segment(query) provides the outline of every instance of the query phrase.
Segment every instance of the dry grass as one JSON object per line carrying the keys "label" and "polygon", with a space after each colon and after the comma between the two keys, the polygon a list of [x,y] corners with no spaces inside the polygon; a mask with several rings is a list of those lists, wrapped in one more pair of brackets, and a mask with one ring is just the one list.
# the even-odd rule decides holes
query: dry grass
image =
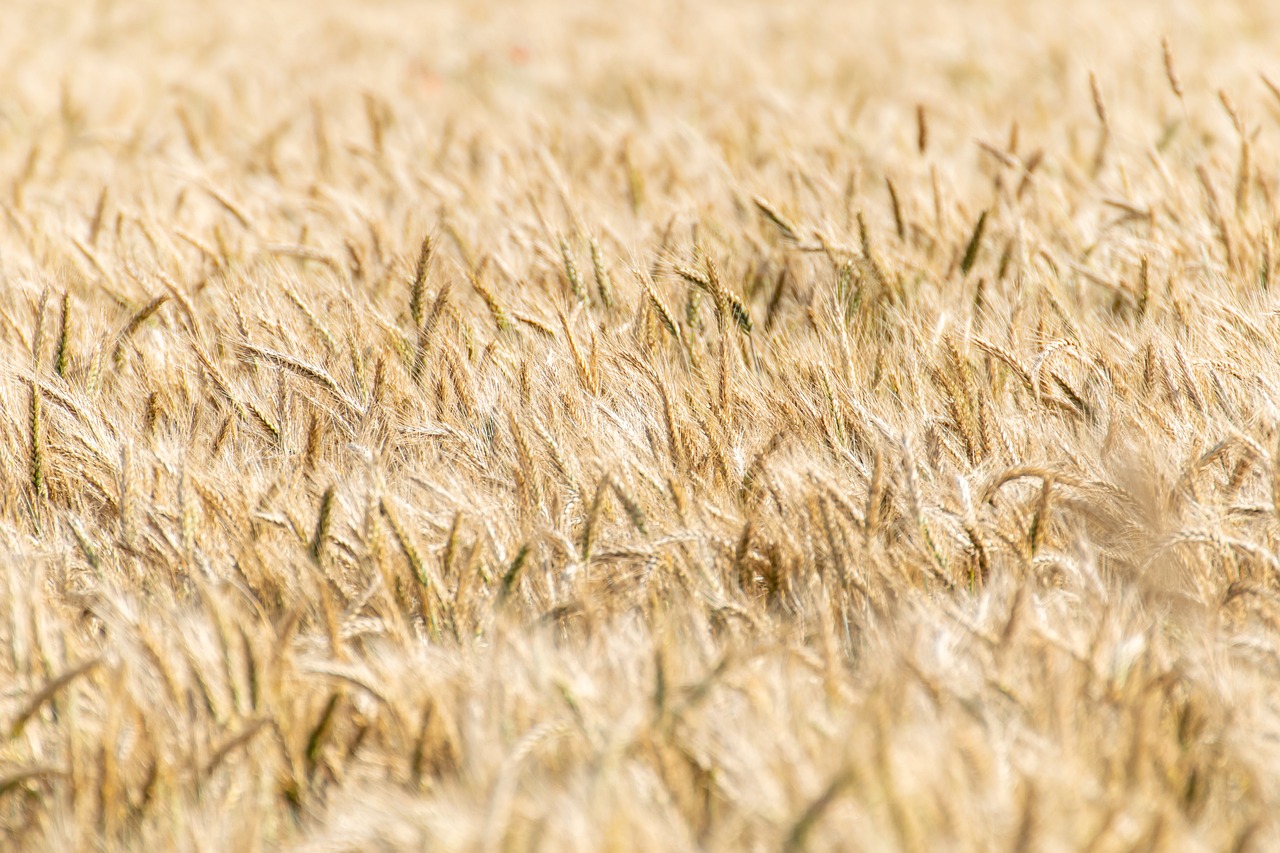
{"label": "dry grass", "polygon": [[0,60],[0,844],[37,850],[631,849],[1260,850],[1280,845],[1280,325],[1275,266],[1280,244],[1280,71],[1266,51],[1280,36],[1274,5],[1012,2],[547,4],[20,2],[6,4]]}

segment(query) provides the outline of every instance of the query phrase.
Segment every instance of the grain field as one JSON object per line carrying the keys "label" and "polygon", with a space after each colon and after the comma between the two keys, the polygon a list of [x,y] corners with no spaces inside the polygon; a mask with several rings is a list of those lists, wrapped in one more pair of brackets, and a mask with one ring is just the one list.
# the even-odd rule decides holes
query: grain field
{"label": "grain field", "polygon": [[1260,851],[1280,847],[1280,63],[1280,9],[1270,2],[811,0],[805,2],[277,0],[9,0],[0,22],[0,846],[28,851],[448,851]]}

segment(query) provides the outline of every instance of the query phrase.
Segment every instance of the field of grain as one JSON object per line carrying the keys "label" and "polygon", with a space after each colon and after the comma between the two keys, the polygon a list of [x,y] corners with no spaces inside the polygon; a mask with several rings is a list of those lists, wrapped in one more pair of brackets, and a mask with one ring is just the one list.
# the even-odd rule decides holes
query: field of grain
{"label": "field of grain", "polygon": [[1280,846],[1280,63],[1280,8],[1270,2],[1023,1],[543,2],[12,0],[0,28],[0,848],[79,851],[650,850],[1260,851]]}

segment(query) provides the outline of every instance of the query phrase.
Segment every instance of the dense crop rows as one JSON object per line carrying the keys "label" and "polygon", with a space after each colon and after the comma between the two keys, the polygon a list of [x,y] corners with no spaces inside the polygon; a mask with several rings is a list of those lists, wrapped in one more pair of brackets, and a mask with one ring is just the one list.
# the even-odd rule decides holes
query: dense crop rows
{"label": "dense crop rows", "polygon": [[1263,50],[1280,36],[1270,4],[1028,3],[566,3],[21,3],[6,5],[0,60],[0,845],[76,850],[660,849],[1263,850],[1280,838],[1280,360],[1279,70]]}

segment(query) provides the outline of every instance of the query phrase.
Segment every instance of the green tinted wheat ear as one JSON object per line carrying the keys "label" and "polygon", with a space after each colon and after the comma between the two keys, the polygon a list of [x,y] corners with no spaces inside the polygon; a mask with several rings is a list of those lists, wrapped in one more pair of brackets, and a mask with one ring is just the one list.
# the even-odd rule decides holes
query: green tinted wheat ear
{"label": "green tinted wheat ear", "polygon": [[749,312],[745,305],[739,300],[737,296],[730,292],[728,296],[733,318],[740,331],[744,334],[749,334],[752,332],[754,325]]}
{"label": "green tinted wheat ear", "polygon": [[884,480],[884,463],[882,449],[877,445],[874,452],[871,471],[863,516],[863,534],[864,544],[868,544],[877,531],[879,527],[886,490]]}
{"label": "green tinted wheat ear", "polygon": [[280,431],[278,426],[272,422],[270,418],[255,405],[251,402],[246,402],[245,406],[254,421],[272,441],[278,443],[281,436]]}
{"label": "green tinted wheat ear", "polygon": [[866,220],[864,212],[860,208],[856,213],[856,219],[862,256],[870,262],[873,258],[870,233]]}
{"label": "green tinted wheat ear", "polygon": [[589,509],[583,523],[580,549],[581,559],[585,562],[589,560],[595,526],[603,506],[603,501],[606,491],[611,487],[611,478],[607,475],[599,481]]}
{"label": "green tinted wheat ear", "polygon": [[89,224],[88,235],[88,244],[92,246],[96,245],[99,234],[103,225],[105,212],[107,206],[108,192],[107,186],[105,184],[100,192],[94,211]]}
{"label": "green tinted wheat ear", "polygon": [[789,277],[788,267],[784,265],[779,270],[776,276],[765,311],[764,324],[765,331],[772,329],[778,317],[779,310],[782,304],[783,298],[786,294]]}
{"label": "green tinted wheat ear", "polygon": [[29,473],[33,496],[37,499],[43,495],[45,490],[44,457],[42,446],[42,407],[41,396],[36,383],[33,379],[30,385],[29,418]]}
{"label": "green tinted wheat ear", "polygon": [[314,472],[321,453],[323,432],[322,426],[318,415],[313,412],[309,420],[303,453],[303,472],[309,475]]}
{"label": "green tinted wheat ear", "polygon": [[387,522],[397,543],[406,557],[415,576],[423,587],[432,586],[425,564],[420,553],[407,530],[403,527],[398,518],[392,511],[385,498],[379,500],[380,511]]}
{"label": "green tinted wheat ear", "polygon": [[54,367],[55,373],[61,377],[65,377],[69,358],[70,304],[69,291],[64,291],[61,301],[60,311],[58,340],[55,352]]}
{"label": "green tinted wheat ear", "polygon": [[432,237],[429,235],[423,238],[411,286],[410,297],[410,311],[415,329],[421,329],[423,325],[424,299],[426,280],[433,251]]}
{"label": "green tinted wheat ear", "polygon": [[1150,283],[1150,263],[1149,256],[1144,254],[1141,259],[1140,265],[1136,313],[1140,319],[1146,314],[1150,301],[1151,290]]}
{"label": "green tinted wheat ear", "polygon": [[97,549],[87,535],[80,524],[74,520],[69,520],[68,525],[79,549],[92,570],[98,573],[101,569],[101,559]]}
{"label": "green tinted wheat ear", "polygon": [[723,288],[719,286],[718,279],[713,280],[712,273],[711,259],[707,258],[704,263],[704,271],[683,265],[674,266],[674,271],[688,282],[710,295],[713,298],[717,322],[724,324],[727,314],[727,299]]}
{"label": "green tinted wheat ear", "polygon": [[455,555],[458,549],[458,538],[462,520],[462,510],[456,510],[452,521],[441,557],[441,570],[447,578],[452,569]]}
{"label": "green tinted wheat ear", "polygon": [[630,496],[617,479],[611,476],[609,480],[609,484],[618,500],[622,503],[624,510],[635,529],[642,535],[647,535],[647,525],[645,515],[638,503]]}
{"label": "green tinted wheat ear", "polygon": [[590,251],[594,273],[598,291],[601,301],[606,308],[613,308],[613,287],[611,274],[602,254],[599,242],[593,237],[590,241]]}
{"label": "green tinted wheat ear", "polygon": [[896,187],[891,177],[886,176],[885,180],[891,204],[891,209],[894,221],[896,233],[900,241],[905,241],[906,237],[906,231],[902,209]]}
{"label": "green tinted wheat ear", "polygon": [[990,210],[984,210],[980,215],[965,249],[961,264],[961,272],[963,276],[967,276],[974,265],[980,248],[988,216]]}
{"label": "green tinted wheat ear", "polygon": [[103,342],[99,342],[90,357],[85,379],[86,390],[91,395],[96,395],[99,390],[102,368],[102,363],[105,356],[105,346]]}
{"label": "green tinted wheat ear", "polygon": [[1048,524],[1051,501],[1051,495],[1054,483],[1054,476],[1050,475],[1043,478],[1041,492],[1027,534],[1027,546],[1030,554],[1034,556],[1040,548],[1043,542],[1046,528]]}
{"label": "green tinted wheat ear", "polygon": [[42,706],[51,700],[54,695],[78,678],[98,668],[104,661],[100,658],[94,658],[61,674],[50,680],[30,696],[15,716],[14,722],[10,724],[9,738],[16,738],[23,732],[24,728]]}
{"label": "green tinted wheat ear", "polygon": [[333,508],[335,497],[335,487],[330,485],[323,494],[312,539],[309,548],[309,553],[314,561],[319,562],[325,541],[329,536],[332,519]]}
{"label": "green tinted wheat ear", "polygon": [[564,238],[560,238],[559,246],[567,278],[575,298],[579,302],[588,302],[588,294],[584,283],[579,272],[569,244]]}
{"label": "green tinted wheat ear", "polygon": [[[37,381],[33,376],[30,382],[29,419],[29,473],[33,497],[38,500],[45,492],[45,476],[44,455],[42,445],[43,421],[41,396]],[[42,295],[38,306],[32,344],[32,361],[35,372],[39,371],[40,357],[44,342],[48,295],[47,291]]]}
{"label": "green tinted wheat ear", "polygon": [[1100,172],[1104,164],[1107,152],[1112,136],[1108,112],[1095,74],[1090,71],[1089,80],[1095,113],[1101,126],[1092,169],[1095,176]]}
{"label": "green tinted wheat ear", "polygon": [[685,323],[687,328],[692,329],[698,329],[702,328],[702,324],[700,316],[701,298],[701,291],[694,289],[690,289],[687,295],[687,299],[685,305]]}
{"label": "green tinted wheat ear", "polygon": [[154,298],[132,315],[130,319],[117,337],[112,350],[112,360],[118,364],[121,357],[124,346],[138,329],[170,299],[169,294],[163,294]]}
{"label": "green tinted wheat ear", "polygon": [[501,580],[501,586],[499,592],[499,602],[505,602],[515,587],[530,551],[530,546],[526,543],[521,546],[517,554],[504,573]]}
{"label": "green tinted wheat ear", "polygon": [[[726,312],[744,334],[749,334],[752,330],[752,322],[749,314],[745,306],[737,296],[723,284],[719,276],[718,268],[713,260],[709,256],[704,263],[708,282],[715,299],[718,312]],[[727,319],[722,313],[721,320]]]}
{"label": "green tinted wheat ear", "polygon": [[853,785],[857,780],[857,775],[853,769],[844,769],[839,772],[819,795],[804,810],[793,823],[782,845],[782,853],[795,853],[809,849],[808,837],[822,818],[823,814],[836,802],[844,790]]}

